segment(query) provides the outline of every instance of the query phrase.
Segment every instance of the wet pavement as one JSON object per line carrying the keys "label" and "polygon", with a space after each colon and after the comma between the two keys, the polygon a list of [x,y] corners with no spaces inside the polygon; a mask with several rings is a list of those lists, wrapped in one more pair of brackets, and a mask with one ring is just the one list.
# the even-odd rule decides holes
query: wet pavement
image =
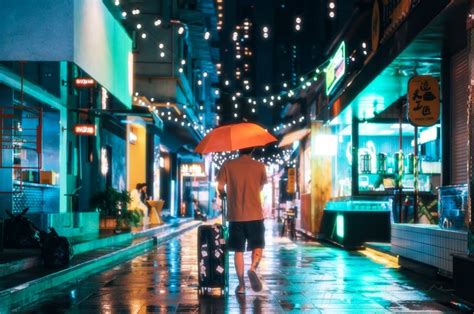
{"label": "wet pavement", "polygon": [[[267,221],[267,245],[259,272],[263,278],[264,290],[258,293],[252,292],[247,281],[247,293],[245,297],[237,297],[233,292],[237,282],[233,266],[230,270],[230,292],[227,298],[197,298],[197,256],[196,229],[168,242],[164,245],[100,274],[88,278],[78,284],[57,289],[47,299],[16,311],[32,313],[180,313],[184,312],[219,313],[301,313],[341,313],[354,312],[361,313],[456,312],[456,308],[449,304],[452,292],[447,283],[433,281],[410,272],[401,270],[389,260],[367,253],[345,251],[329,245],[310,242],[294,242],[276,236],[276,226],[273,221]],[[250,259],[249,253],[245,261]]]}

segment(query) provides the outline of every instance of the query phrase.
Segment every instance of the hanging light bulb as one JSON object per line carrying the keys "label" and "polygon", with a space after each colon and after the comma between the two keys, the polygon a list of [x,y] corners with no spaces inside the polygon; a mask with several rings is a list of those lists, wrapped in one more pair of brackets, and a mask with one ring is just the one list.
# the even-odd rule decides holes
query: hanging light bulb
{"label": "hanging light bulb", "polygon": [[156,26],[160,26],[162,24],[162,20],[160,19],[158,19],[154,21],[154,25]]}
{"label": "hanging light bulb", "polygon": [[139,22],[136,26],[137,29],[141,29],[142,27],[142,26]]}
{"label": "hanging light bulb", "polygon": [[205,40],[209,40],[210,39],[210,35],[211,35],[209,31],[206,31],[204,34],[204,38]]}
{"label": "hanging light bulb", "polygon": [[185,30],[183,26],[180,26],[178,29],[178,34],[181,35],[183,34]]}

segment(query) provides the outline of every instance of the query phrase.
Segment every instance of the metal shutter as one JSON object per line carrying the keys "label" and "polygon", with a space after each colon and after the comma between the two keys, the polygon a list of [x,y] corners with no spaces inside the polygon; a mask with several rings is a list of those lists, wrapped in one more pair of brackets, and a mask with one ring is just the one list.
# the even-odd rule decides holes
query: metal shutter
{"label": "metal shutter", "polygon": [[451,127],[450,145],[451,153],[451,184],[463,184],[467,183],[467,118],[468,74],[468,53],[467,49],[458,53],[451,58],[450,76],[451,80],[450,84],[451,88],[450,98],[451,112],[451,119],[450,123]]}

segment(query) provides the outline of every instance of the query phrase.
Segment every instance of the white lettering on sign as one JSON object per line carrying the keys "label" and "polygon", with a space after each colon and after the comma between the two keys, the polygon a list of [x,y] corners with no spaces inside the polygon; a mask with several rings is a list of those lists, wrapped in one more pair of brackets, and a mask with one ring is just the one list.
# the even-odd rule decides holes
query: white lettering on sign
{"label": "white lettering on sign", "polygon": [[94,79],[90,78],[75,78],[74,83],[75,87],[78,88],[87,88],[94,87],[96,83]]}
{"label": "white lettering on sign", "polygon": [[96,132],[95,125],[83,124],[81,125],[75,125],[74,128],[74,134],[79,135],[88,135],[92,136],[96,134]]}

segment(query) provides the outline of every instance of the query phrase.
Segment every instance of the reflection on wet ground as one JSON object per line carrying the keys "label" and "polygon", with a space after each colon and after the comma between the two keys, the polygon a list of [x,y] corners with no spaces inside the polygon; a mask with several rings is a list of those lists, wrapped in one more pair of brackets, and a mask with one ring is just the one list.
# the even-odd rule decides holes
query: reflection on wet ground
{"label": "reflection on wet ground", "polygon": [[98,275],[92,276],[78,284],[60,289],[45,300],[21,310],[26,312],[47,313],[85,312],[90,313],[173,313],[190,312],[213,313],[270,313],[301,312],[318,313],[322,312],[337,313],[356,312],[360,313],[411,312],[454,312],[447,302],[450,298],[450,291],[440,289],[439,284],[408,272],[401,271],[394,265],[380,258],[376,260],[358,252],[349,252],[327,245],[309,242],[291,242],[285,238],[274,237],[276,229],[273,221],[267,221],[267,246],[259,272],[264,282],[264,290],[254,294],[247,281],[247,296],[236,297],[233,291],[237,283],[233,266],[230,270],[230,295],[226,298],[197,298],[197,257],[196,230],[189,232],[165,245]]}

